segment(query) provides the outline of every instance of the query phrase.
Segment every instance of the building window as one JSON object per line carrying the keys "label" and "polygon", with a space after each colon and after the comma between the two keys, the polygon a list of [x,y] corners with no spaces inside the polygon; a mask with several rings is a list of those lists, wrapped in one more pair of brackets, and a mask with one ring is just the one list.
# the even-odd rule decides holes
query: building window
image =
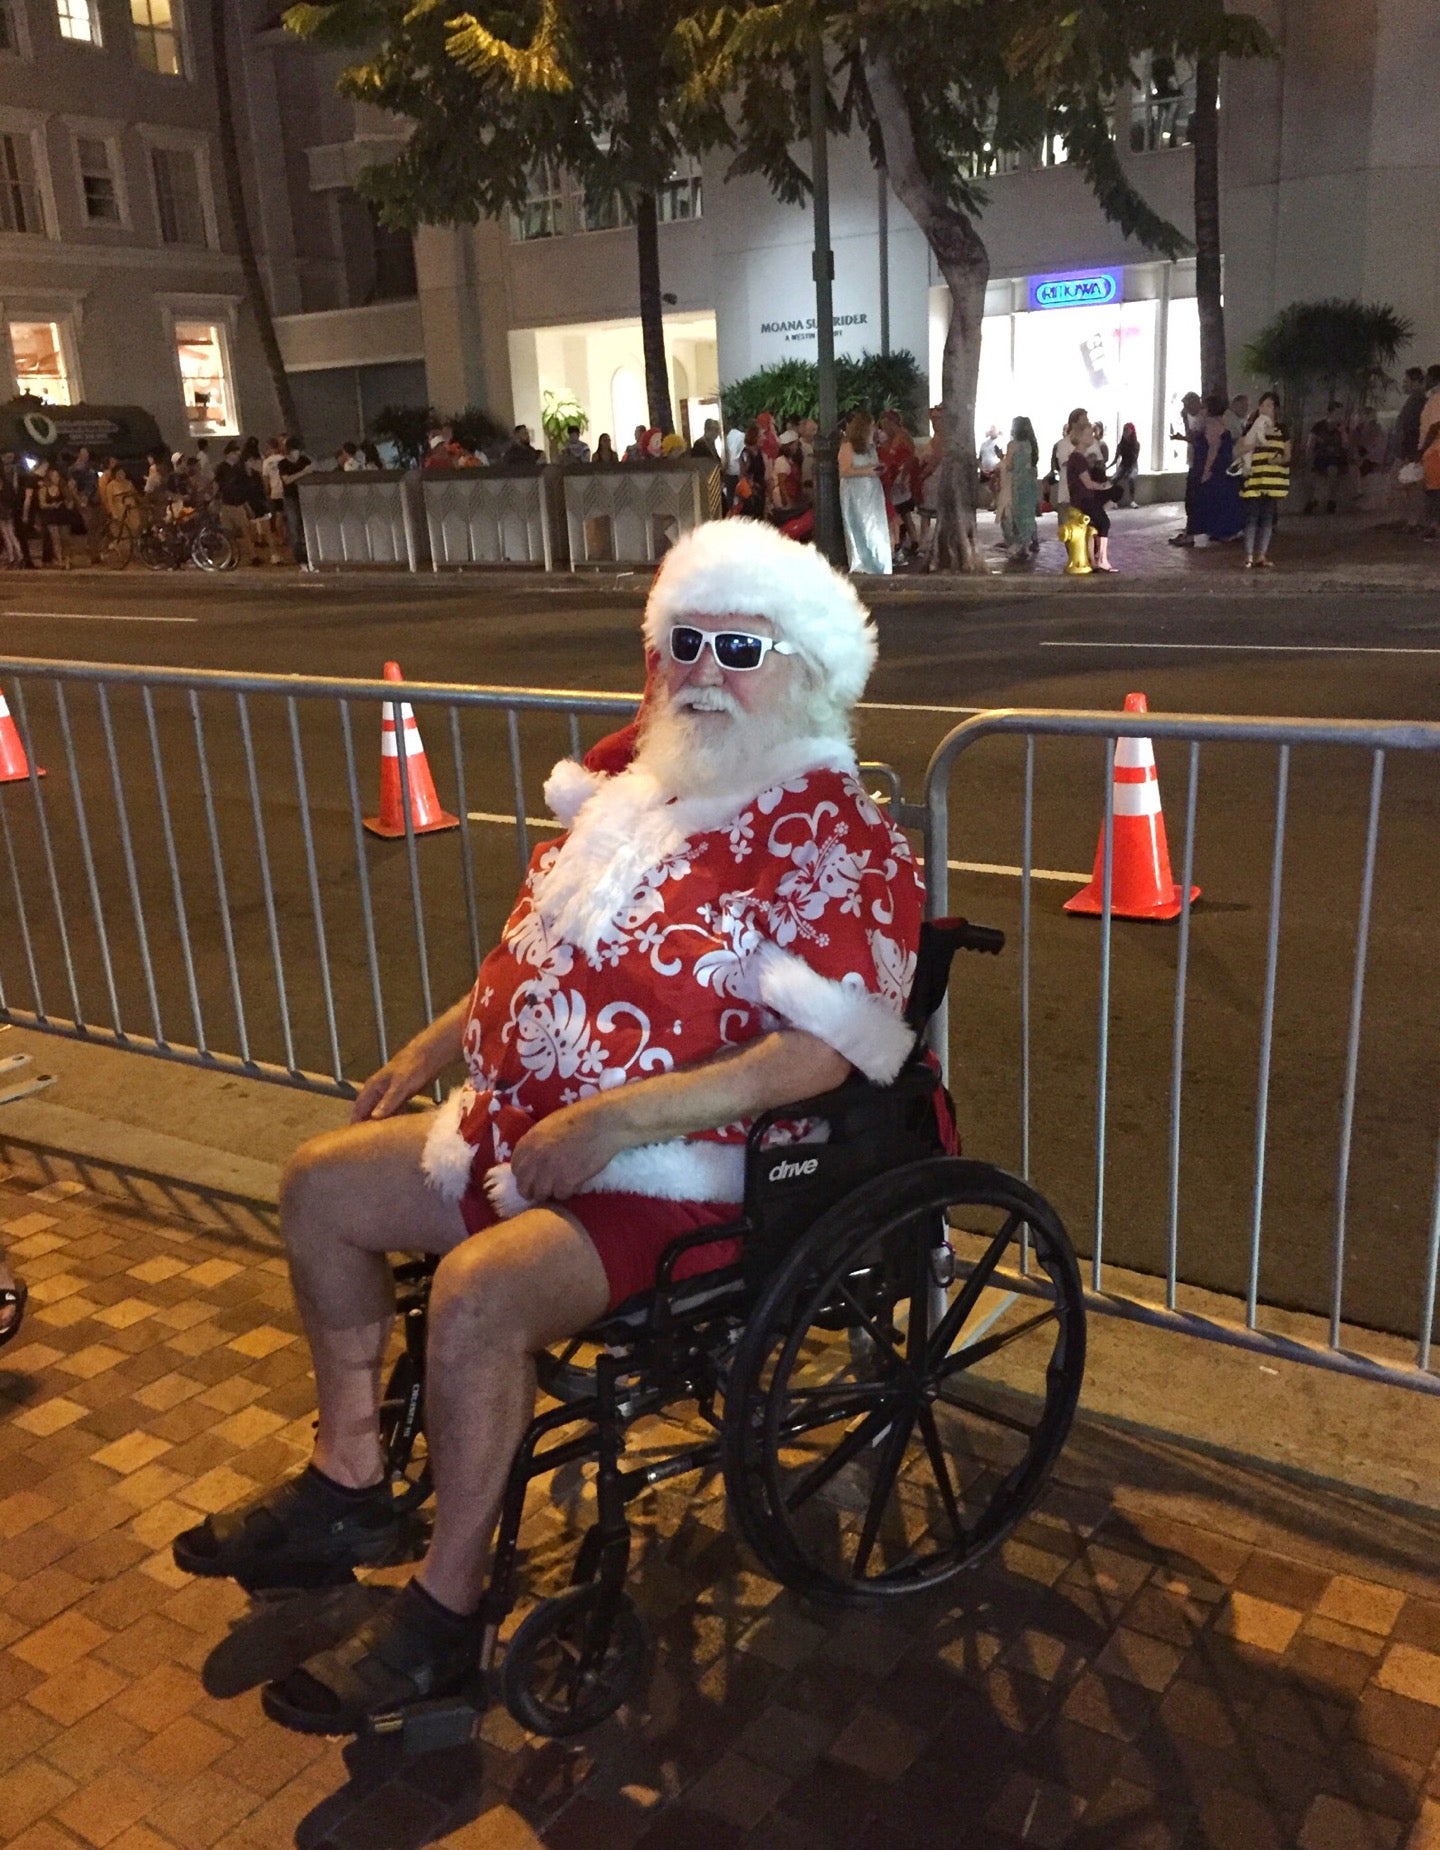
{"label": "building window", "polygon": [[34,143],[28,133],[0,132],[0,231],[44,235],[46,226],[35,166]]}
{"label": "building window", "polygon": [[180,27],[179,0],[131,0],[131,13],[137,62],[159,75],[184,76]]}
{"label": "building window", "polygon": [[1190,61],[1151,53],[1143,59],[1132,91],[1130,145],[1132,152],[1152,152],[1189,145],[1196,100],[1195,68]]}
{"label": "building window", "polygon": [[575,199],[575,223],[580,232],[590,232],[616,229],[631,225],[634,221],[633,211],[625,195],[617,189],[593,196],[587,196],[582,187],[577,189]]}
{"label": "building window", "polygon": [[60,35],[67,40],[99,46],[102,42],[97,0],[55,0],[57,21]]}
{"label": "building window", "polygon": [[231,387],[227,348],[222,328],[218,324],[202,321],[176,320],[174,332],[186,414],[190,433],[195,437],[235,432],[234,399]]}
{"label": "building window", "polygon": [[8,52],[18,54],[22,51],[15,11],[15,0],[0,0],[0,53]]}
{"label": "building window", "polygon": [[560,172],[552,162],[542,160],[531,171],[527,196],[523,206],[511,215],[512,241],[529,241],[561,235],[564,230],[564,194]]}
{"label": "building window", "polygon": [[77,136],[75,142],[86,221],[92,224],[120,225],[123,220],[111,159],[109,144],[101,137]]}
{"label": "building window", "polygon": [[61,325],[53,321],[13,321],[8,324],[18,392],[31,394],[52,404],[67,405],[72,402],[70,370],[67,364]]}
{"label": "building window", "polygon": [[700,163],[694,156],[687,157],[657,192],[657,210],[659,222],[666,223],[699,218],[702,214],[702,185]]}
{"label": "building window", "polygon": [[194,149],[156,147],[150,150],[161,239],[166,245],[205,246],[207,238],[197,156]]}

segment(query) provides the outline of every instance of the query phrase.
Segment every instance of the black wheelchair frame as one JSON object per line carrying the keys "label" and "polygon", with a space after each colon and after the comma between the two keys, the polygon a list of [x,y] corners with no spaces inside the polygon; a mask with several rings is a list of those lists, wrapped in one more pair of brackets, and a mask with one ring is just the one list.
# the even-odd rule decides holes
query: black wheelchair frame
{"label": "black wheelchair frame", "polygon": [[[467,1740],[489,1691],[501,1628],[515,1605],[525,1498],[533,1480],[568,1465],[595,1466],[596,1519],[580,1542],[569,1591],[537,1603],[507,1642],[498,1687],[514,1718],[540,1735],[566,1736],[597,1724],[638,1691],[647,1660],[644,1628],[624,1589],[632,1539],[626,1506],[654,1484],[721,1465],[730,1512],[765,1569],[800,1593],[832,1605],[871,1603],[935,1586],[978,1561],[1011,1531],[1037,1496],[1070,1428],[1084,1370],[1084,1298],[1070,1240],[1050,1205],[1018,1179],[953,1154],[953,1109],[920,1034],[943,997],[956,950],[1000,951],[1004,935],[955,919],[925,925],[907,1015],[917,1046],[895,1083],[881,1088],[856,1075],[833,1092],[762,1115],[748,1132],[745,1195],[736,1221],[679,1238],[662,1255],[655,1287],[536,1362],[541,1388],[559,1403],[534,1418],[511,1466],[495,1534],[476,1681],[468,1691],[371,1718],[370,1733],[400,1736],[410,1752]],[[433,1259],[396,1265],[405,1345],[382,1398],[382,1438],[397,1508],[416,1509],[432,1488],[423,1455],[425,1333]],[[642,1466],[624,1466],[625,1435],[635,1421],[689,1399],[712,1435]],[[978,1380],[975,1369],[1049,1323],[1057,1333],[1035,1389]],[[738,1237],[743,1249],[735,1265],[676,1281],[676,1267],[691,1248]],[[958,1350],[955,1341],[1001,1278],[1006,1309],[1021,1298],[1047,1307],[1002,1328],[993,1309]],[[973,1262],[954,1254],[952,1214],[999,1216]],[[823,1120],[826,1142],[768,1143],[775,1124]],[[989,1453],[1007,1431],[1028,1441],[1014,1465]],[[900,1476],[911,1446],[929,1481]],[[824,1457],[812,1453],[837,1426],[844,1434]],[[832,1360],[843,1335],[850,1359],[836,1375]],[[900,1557],[870,1574],[877,1547]],[[972,1494],[981,1508],[967,1525],[960,1504]],[[921,1547],[932,1523],[949,1541]],[[593,1366],[576,1365],[583,1348],[595,1348]]]}

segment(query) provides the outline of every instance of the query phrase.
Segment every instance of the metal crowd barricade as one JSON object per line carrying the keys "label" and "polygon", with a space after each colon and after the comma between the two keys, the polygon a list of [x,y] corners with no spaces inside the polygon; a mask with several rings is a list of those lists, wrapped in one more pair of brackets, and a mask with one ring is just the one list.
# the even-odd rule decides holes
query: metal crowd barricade
{"label": "metal crowd barricade", "polygon": [[[1044,875],[1034,865],[1036,747],[1038,739],[1093,739],[1103,742],[1102,907],[1097,936],[1098,1014],[1095,1045],[1093,1186],[1087,1300],[1093,1310],[1275,1356],[1440,1394],[1440,1375],[1431,1366],[1440,1255],[1440,1151],[1424,1156],[1429,1216],[1414,1232],[1420,1257],[1405,1318],[1415,1343],[1413,1366],[1362,1352],[1346,1316],[1347,1262],[1351,1256],[1351,1187],[1365,1002],[1386,762],[1391,756],[1440,753],[1440,724],[996,709],[953,728],[936,749],[927,770],[923,805],[906,816],[924,829],[928,913],[934,917],[949,912],[952,861],[951,782],[957,763],[980,742],[1006,736],[1023,740],[1019,867],[1019,1041],[1016,1086],[1021,1174],[1030,1177],[1033,1132],[1035,879]],[[1369,773],[1346,1022],[1332,1208],[1325,1258],[1328,1277],[1320,1339],[1262,1327],[1261,1282],[1267,1175],[1275,1156],[1270,1124],[1276,1052],[1276,1001],[1294,753],[1308,747],[1344,748],[1368,757]],[[1267,905],[1254,1086],[1254,1122],[1243,1280],[1230,1297],[1240,1315],[1214,1315],[1180,1307],[1182,1274],[1180,1188],[1195,846],[1202,745],[1266,746],[1275,753],[1274,822],[1268,846]],[[1160,1301],[1116,1281],[1117,1267],[1107,1248],[1107,1166],[1110,1126],[1112,1011],[1115,941],[1112,907],[1115,828],[1113,773],[1118,739],[1140,737],[1189,747],[1178,876],[1181,907],[1176,932],[1165,1148],[1164,1263]],[[1046,1295],[1047,1285],[1027,1266],[992,1281],[1016,1291]],[[944,1061],[949,1053],[948,1009],[931,1024],[931,1044]],[[1137,923],[1132,932],[1152,933],[1166,928]],[[1093,926],[1067,921],[1065,929],[1083,933]]]}
{"label": "metal crowd barricade", "polygon": [[413,572],[424,562],[424,543],[418,474],[408,471],[311,471],[297,483],[309,564],[318,568],[358,565],[402,566]]}
{"label": "metal crowd barricade", "polygon": [[681,457],[637,463],[575,465],[562,469],[571,569],[594,564],[653,565],[679,536],[721,513],[720,468],[699,458]]}
{"label": "metal crowd barricade", "polygon": [[548,499],[542,470],[500,467],[453,471],[424,471],[421,480],[424,511],[432,565],[435,570],[473,565],[521,564],[552,569],[553,550]]}
{"label": "metal crowd barricade", "polygon": [[[0,789],[0,1020],[338,1096],[470,985],[483,947],[497,936],[537,831],[556,826],[538,813],[539,782],[557,757],[582,749],[582,721],[596,736],[633,717],[639,696],[404,683],[444,802],[461,820],[454,832],[416,838],[407,781],[401,780],[405,836],[381,842],[365,832],[376,794],[381,709],[400,692],[393,683],[0,658],[0,672],[31,768],[27,780]],[[472,807],[508,787],[508,809]],[[495,851],[513,831],[514,854]]]}

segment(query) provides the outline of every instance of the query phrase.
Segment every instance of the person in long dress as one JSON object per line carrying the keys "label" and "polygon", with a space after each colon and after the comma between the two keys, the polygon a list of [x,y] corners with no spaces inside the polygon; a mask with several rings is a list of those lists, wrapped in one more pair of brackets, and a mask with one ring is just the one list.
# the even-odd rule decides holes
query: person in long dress
{"label": "person in long dress", "polygon": [[1013,420],[1010,437],[1002,462],[1002,529],[1011,563],[1026,561],[1037,549],[1038,475],[1038,443],[1031,420],[1020,415]]}
{"label": "person in long dress", "polygon": [[892,573],[892,555],[886,499],[880,476],[880,462],[874,443],[874,424],[869,415],[859,411],[846,425],[838,456],[842,521],[850,572],[886,575]]}

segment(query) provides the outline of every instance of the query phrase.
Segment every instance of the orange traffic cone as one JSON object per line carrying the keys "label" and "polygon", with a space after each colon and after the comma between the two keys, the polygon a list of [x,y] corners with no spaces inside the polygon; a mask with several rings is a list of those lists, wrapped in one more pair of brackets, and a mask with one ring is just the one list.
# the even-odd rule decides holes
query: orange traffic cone
{"label": "orange traffic cone", "polygon": [[[409,702],[386,703],[382,709],[380,792],[380,816],[364,819],[364,829],[387,840],[405,835],[405,806],[400,783],[401,735],[409,795],[409,808],[412,830],[417,835],[459,827],[459,818],[444,811],[439,802],[416,722]],[[398,663],[391,661],[384,664],[384,679],[398,683],[403,679]]]}
{"label": "orange traffic cone", "polygon": [[[30,766],[15,722],[11,715],[2,689],[0,689],[0,785],[24,781],[30,777]],[[47,773],[37,765],[34,775],[43,777]]]}
{"label": "orange traffic cone", "polygon": [[[1112,914],[1116,917],[1144,920],[1170,920],[1181,912],[1181,889],[1173,880],[1152,744],[1148,738],[1121,738],[1117,742],[1114,764]],[[1092,878],[1087,886],[1064,905],[1065,912],[1098,916],[1102,911],[1105,834],[1102,823]],[[1131,693],[1124,701],[1125,712],[1148,712],[1145,694]],[[1189,893],[1192,902],[1201,895],[1197,885]]]}

